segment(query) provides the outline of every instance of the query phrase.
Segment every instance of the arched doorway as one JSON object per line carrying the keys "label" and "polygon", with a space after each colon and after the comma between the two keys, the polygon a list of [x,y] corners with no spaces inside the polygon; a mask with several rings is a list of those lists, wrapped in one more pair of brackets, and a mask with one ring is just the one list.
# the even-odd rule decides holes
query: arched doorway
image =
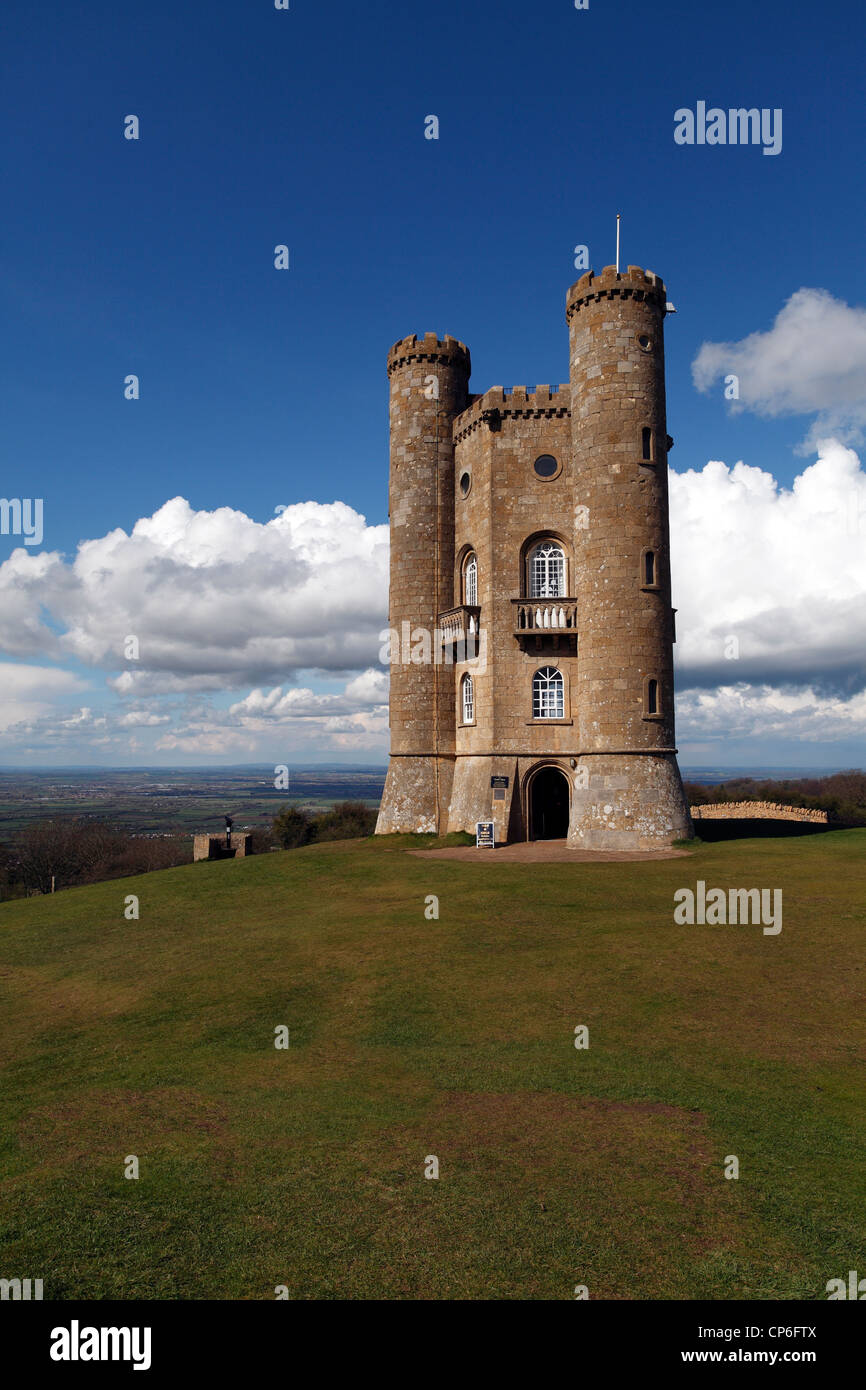
{"label": "arched doorway", "polygon": [[555,766],[540,768],[533,776],[529,788],[529,822],[530,838],[534,840],[567,838],[569,824],[569,783],[564,773]]}

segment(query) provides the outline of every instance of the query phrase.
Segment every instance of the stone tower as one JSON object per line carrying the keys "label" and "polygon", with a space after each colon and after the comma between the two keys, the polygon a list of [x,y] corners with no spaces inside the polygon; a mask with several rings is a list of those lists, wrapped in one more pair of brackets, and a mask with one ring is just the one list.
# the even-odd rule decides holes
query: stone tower
{"label": "stone tower", "polygon": [[571,419],[576,490],[589,515],[576,558],[576,593],[579,625],[576,701],[581,760],[588,772],[588,786],[577,789],[570,833],[590,848],[614,848],[638,841],[687,836],[691,829],[675,755],[673,664],[674,614],[671,604],[667,454],[673,442],[667,434],[663,339],[666,293],[662,280],[632,265],[624,275],[609,267],[598,277],[587,273],[568,292],[566,313],[570,334]]}
{"label": "stone tower", "polygon": [[391,395],[391,756],[377,832],[473,830],[479,820],[495,820],[496,839],[565,838],[577,849],[653,849],[692,833],[674,747],[672,644],[675,632],[670,586],[663,329],[667,294],[660,278],[635,266],[622,273],[610,268],[583,276],[569,291],[570,382],[557,386],[493,388],[482,395],[468,394],[469,352],[453,338],[404,338],[388,354]]}
{"label": "stone tower", "polygon": [[454,550],[454,420],[465,409],[471,364],[468,349],[456,339],[428,334],[422,339],[413,336],[397,342],[388,355],[387,369],[390,386],[390,462],[389,507],[391,541],[389,619],[396,649],[391,658],[390,697],[391,755],[376,832],[435,831],[440,827],[440,807],[447,802],[454,747],[453,668],[444,673],[431,646],[439,612],[450,607]]}

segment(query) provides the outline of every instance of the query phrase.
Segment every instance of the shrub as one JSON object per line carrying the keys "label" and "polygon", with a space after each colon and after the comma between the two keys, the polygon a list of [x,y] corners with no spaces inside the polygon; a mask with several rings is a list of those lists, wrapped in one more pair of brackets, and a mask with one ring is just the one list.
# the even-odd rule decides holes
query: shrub
{"label": "shrub", "polygon": [[289,805],[282,807],[273,821],[273,836],[282,849],[292,849],[317,841],[331,841],[366,837],[373,834],[378,813],[361,802],[346,801],[335,804],[331,810],[316,817],[311,817],[297,806]]}
{"label": "shrub", "polygon": [[256,855],[265,854],[278,847],[271,827],[255,827],[251,833],[249,853]]}
{"label": "shrub", "polygon": [[57,889],[137,874],[189,862],[188,836],[133,836],[100,821],[81,818],[58,818],[38,821],[26,827],[14,845],[6,870],[8,886],[19,883],[27,894],[50,893],[53,887]]}
{"label": "shrub", "polygon": [[328,841],[367,837],[373,834],[378,814],[360,802],[347,801],[335,804],[332,810],[319,817],[315,822],[317,841]]}
{"label": "shrub", "polygon": [[309,843],[312,837],[312,825],[309,817],[304,811],[293,805],[286,805],[280,809],[273,821],[273,836],[282,849],[296,848]]}

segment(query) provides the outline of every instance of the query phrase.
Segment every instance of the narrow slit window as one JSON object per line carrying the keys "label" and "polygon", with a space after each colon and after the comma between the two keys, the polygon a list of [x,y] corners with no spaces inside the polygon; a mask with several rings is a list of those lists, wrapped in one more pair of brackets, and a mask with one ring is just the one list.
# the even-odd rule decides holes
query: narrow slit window
{"label": "narrow slit window", "polygon": [[647,714],[654,715],[658,714],[658,681],[655,679],[650,679],[647,684]]}
{"label": "narrow slit window", "polygon": [[656,583],[656,561],[655,552],[649,550],[645,552],[644,561],[644,583],[648,586],[654,586]]}
{"label": "narrow slit window", "polygon": [[653,456],[652,449],[652,430],[649,426],[642,429],[642,457],[643,461],[652,461]]}

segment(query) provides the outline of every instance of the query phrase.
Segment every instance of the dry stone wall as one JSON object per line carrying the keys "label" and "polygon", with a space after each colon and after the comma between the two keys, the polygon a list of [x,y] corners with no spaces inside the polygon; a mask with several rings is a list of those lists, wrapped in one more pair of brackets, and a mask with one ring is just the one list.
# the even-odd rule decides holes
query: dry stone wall
{"label": "dry stone wall", "polygon": [[750,802],[706,804],[690,807],[692,819],[733,819],[744,818],[767,819],[783,819],[824,824],[828,822],[828,812],[818,809],[791,806],[775,803],[750,801]]}

